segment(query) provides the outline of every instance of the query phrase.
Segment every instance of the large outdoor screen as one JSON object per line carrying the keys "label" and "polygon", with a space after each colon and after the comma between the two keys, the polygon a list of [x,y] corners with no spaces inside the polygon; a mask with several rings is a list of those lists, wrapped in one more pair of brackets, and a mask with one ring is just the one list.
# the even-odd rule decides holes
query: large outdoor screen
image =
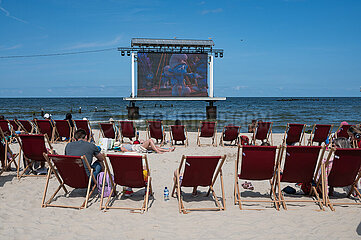
{"label": "large outdoor screen", "polygon": [[138,84],[137,97],[208,97],[207,68],[207,54],[184,54],[162,53],[138,53],[138,76],[137,80]]}

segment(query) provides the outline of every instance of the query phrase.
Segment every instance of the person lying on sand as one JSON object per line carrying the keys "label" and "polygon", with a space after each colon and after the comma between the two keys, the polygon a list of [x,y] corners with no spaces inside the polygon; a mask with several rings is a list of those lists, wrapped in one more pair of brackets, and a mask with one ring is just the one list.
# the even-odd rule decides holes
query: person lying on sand
{"label": "person lying on sand", "polygon": [[149,139],[141,143],[138,141],[139,142],[138,144],[134,144],[135,142],[132,144],[122,144],[120,147],[121,151],[126,152],[132,152],[145,153],[149,150],[153,150],[157,152],[158,153],[171,152],[175,150],[175,148],[166,149],[158,147],[155,145],[152,139]]}

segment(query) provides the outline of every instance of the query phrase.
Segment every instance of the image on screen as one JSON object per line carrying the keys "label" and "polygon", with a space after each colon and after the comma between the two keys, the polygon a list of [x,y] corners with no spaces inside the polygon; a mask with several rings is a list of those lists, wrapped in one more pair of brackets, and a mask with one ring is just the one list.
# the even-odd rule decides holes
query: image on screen
{"label": "image on screen", "polygon": [[138,53],[138,76],[137,80],[138,84],[137,95],[139,97],[208,97],[207,68],[207,54],[190,54],[168,53]]}

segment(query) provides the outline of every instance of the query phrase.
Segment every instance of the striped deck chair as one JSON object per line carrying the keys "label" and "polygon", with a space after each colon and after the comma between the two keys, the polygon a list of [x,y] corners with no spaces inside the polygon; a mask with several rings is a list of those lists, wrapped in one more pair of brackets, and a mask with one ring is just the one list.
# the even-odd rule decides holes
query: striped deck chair
{"label": "striped deck chair", "polygon": [[70,124],[68,120],[54,120],[55,124],[54,123],[56,134],[56,136],[55,141],[60,140],[61,142],[63,138],[69,142],[70,142],[73,136],[73,129]]}
{"label": "striped deck chair", "polygon": [[[220,211],[226,209],[223,179],[222,168],[226,158],[226,155],[222,156],[184,156],[183,154],[181,162],[178,169],[177,168],[172,193],[173,197],[176,190],[177,192],[178,204],[179,208],[179,212],[186,214],[190,211],[201,210],[216,210]],[[212,192],[213,200],[215,201],[216,207],[190,208],[186,208],[184,204],[184,197],[181,188],[184,187],[191,187],[195,188],[200,186],[209,188],[208,192],[206,196],[209,196],[210,192]],[[220,181],[220,186],[222,194],[222,204],[219,200],[215,193],[214,186],[219,175]],[[181,173],[184,166],[184,171],[183,176],[181,181],[180,179]]]}
{"label": "striped deck chair", "polygon": [[165,132],[163,128],[162,121],[147,121],[147,129],[148,139],[155,138],[158,144],[160,140],[160,145],[163,145],[165,141]]}
{"label": "striped deck chair", "polygon": [[230,141],[230,146],[234,140],[235,145],[237,145],[239,141],[239,138],[240,126],[233,126],[229,125],[231,126],[224,126],[221,136],[220,141],[220,145],[224,146],[224,141]]}
{"label": "striped deck chair", "polygon": [[24,131],[24,132],[29,134],[33,133],[34,129],[34,128],[30,121],[26,120],[16,120],[22,131]]}
{"label": "striped deck chair", "polygon": [[349,136],[347,132],[350,127],[354,125],[343,125],[341,124],[337,130],[335,134],[336,139],[337,138],[342,137],[349,139]]}
{"label": "striped deck chair", "polygon": [[297,143],[300,145],[301,145],[305,130],[306,124],[292,124],[288,123],[284,134],[283,143],[282,145],[293,145]]}
{"label": "striped deck chair", "polygon": [[11,150],[9,146],[9,142],[8,141],[4,135],[1,129],[0,130],[0,159],[2,168],[0,172],[0,176],[4,171],[6,171],[11,167],[11,163],[15,163],[14,164],[17,170],[18,168],[18,166],[16,162],[16,157],[20,154],[14,154]]}
{"label": "striped deck chair", "polygon": [[[78,156],[54,155],[44,153],[44,157],[48,164],[50,169],[48,172],[41,205],[43,208],[48,207],[56,207],[71,208],[80,209],[87,208],[89,198],[97,187],[97,182],[93,174],[93,170],[90,166],[85,156]],[[84,202],[79,206],[64,205],[52,204],[51,203],[59,191],[63,189],[67,195],[70,192],[66,189],[65,185],[75,189],[87,188],[86,195]],[[46,201],[46,196],[49,184],[51,173],[54,173],[59,184],[58,187],[50,198]],[[90,175],[88,177],[85,167],[90,171]],[[91,186],[92,179],[95,184]]]}
{"label": "striped deck chair", "polygon": [[[108,197],[106,202],[103,206],[104,189],[106,176],[103,179],[101,198],[100,209],[125,209],[134,211],[138,210],[142,213],[148,210],[148,206],[149,195],[153,196],[150,172],[148,162],[146,156],[138,155],[124,155],[106,154],[109,159],[110,167],[106,161],[104,162],[106,168],[104,176],[110,173],[110,169],[114,170],[113,171],[114,179],[110,177],[111,186],[112,188],[111,192]],[[117,185],[129,187],[134,188],[145,188],[145,193],[143,203],[140,208],[124,207],[113,206],[114,201],[118,198],[118,194],[116,194],[116,187]],[[147,173],[146,177],[143,172],[144,170],[143,165]],[[142,164],[144,159],[144,165]]]}
{"label": "striped deck chair", "polygon": [[117,130],[115,130],[115,127],[113,123],[99,123],[100,132],[99,135],[99,139],[101,134],[103,138],[118,139],[117,137],[118,135]]}
{"label": "striped deck chair", "polygon": [[[323,187],[323,200],[325,205],[334,211],[334,205],[361,205],[361,195],[359,191],[356,186],[361,177],[361,148],[354,149],[346,148],[333,148],[330,152],[325,163],[322,163],[321,168],[323,182],[326,182],[326,178],[327,178],[328,186],[333,187],[344,187],[351,186],[350,190],[347,195],[347,197],[354,201],[352,202],[341,202],[331,201],[329,196],[328,196],[326,187]],[[331,170],[327,176],[326,169],[330,163],[330,159],[333,154],[333,161]],[[353,192],[357,196],[355,197],[352,196]]]}
{"label": "striped deck chair", "polygon": [[[283,146],[280,151],[281,151],[281,156],[278,160],[277,166],[276,189],[276,191],[278,187],[278,198],[284,209],[287,210],[286,202],[302,202],[300,203],[310,202],[317,203],[320,209],[324,210],[322,202],[316,189],[315,170],[318,162],[322,160],[325,151],[325,147],[323,147],[321,152],[321,146]],[[297,199],[297,197],[290,200],[285,200],[284,194],[282,193],[281,186],[281,182],[294,183],[299,183],[308,184],[312,187],[309,195],[315,197],[315,199]],[[281,170],[283,152],[285,151],[286,153],[283,170]],[[321,188],[318,189],[322,192]]]}
{"label": "striped deck chair", "polygon": [[186,126],[182,125],[173,125],[171,126],[170,127],[170,133],[169,131],[171,145],[177,145],[177,142],[182,142],[183,145],[187,146],[189,145],[188,141],[187,132]]}
{"label": "striped deck chair", "polygon": [[[262,122],[258,121],[256,129],[253,134],[251,143],[254,145],[256,145],[256,140],[258,140],[262,141],[262,144],[265,141],[269,143],[270,143],[271,147],[273,145],[272,128],[273,122]],[[271,138],[271,142],[270,140]]]}
{"label": "striped deck chair", "polygon": [[76,128],[77,129],[82,129],[86,131],[87,135],[87,139],[90,143],[90,141],[94,141],[94,138],[92,130],[88,120],[72,120],[74,121],[74,125]]}
{"label": "striped deck chair", "polygon": [[51,120],[47,119],[41,120],[35,119],[33,120],[38,130],[37,133],[40,134],[47,134],[51,143],[54,142],[56,131],[55,133],[55,128]]}
{"label": "striped deck chair", "polygon": [[[276,195],[274,186],[275,178],[275,173],[276,151],[280,147],[272,146],[256,146],[246,145],[242,146],[238,145],[238,151],[235,170],[234,203],[239,205],[240,210],[242,210],[242,203],[244,204],[249,202],[253,203],[257,203],[268,202],[273,203],[276,209],[279,210],[279,202]],[[238,179],[249,180],[255,180],[259,181],[268,180],[271,187],[270,200],[253,200],[245,199],[241,200],[241,194]],[[279,150],[277,158],[278,163],[281,154]],[[257,209],[251,208],[251,210],[264,210],[262,209]]]}
{"label": "striped deck chair", "polygon": [[136,134],[137,130],[134,122],[132,121],[119,121],[119,125],[121,140],[122,144],[124,142],[124,138],[129,138],[130,141],[134,141],[132,139],[136,137]]}
{"label": "striped deck chair", "polygon": [[201,146],[200,138],[210,138],[212,139],[212,143],[208,145],[218,146],[217,145],[217,126],[217,122],[200,121],[200,125],[202,125],[198,128],[197,145],[200,146]]}
{"label": "striped deck chair", "polygon": [[310,137],[308,141],[308,145],[312,146],[314,142],[318,143],[319,146],[321,146],[323,142],[325,142],[327,138],[329,138],[333,125],[318,124],[314,124],[313,128],[311,132]]}

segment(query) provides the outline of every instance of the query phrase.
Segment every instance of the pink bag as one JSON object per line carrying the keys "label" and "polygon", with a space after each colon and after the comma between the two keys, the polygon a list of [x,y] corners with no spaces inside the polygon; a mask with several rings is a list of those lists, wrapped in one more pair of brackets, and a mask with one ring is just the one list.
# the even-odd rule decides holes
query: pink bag
{"label": "pink bag", "polygon": [[[111,182],[109,176],[109,174],[106,175],[104,190],[104,197],[108,197],[110,194],[112,189]],[[101,194],[102,190],[103,180],[104,176],[104,172],[100,172],[97,176],[98,193]],[[113,175],[110,174],[113,180],[114,183],[114,179]],[[115,190],[113,193],[114,196],[115,192]]]}

